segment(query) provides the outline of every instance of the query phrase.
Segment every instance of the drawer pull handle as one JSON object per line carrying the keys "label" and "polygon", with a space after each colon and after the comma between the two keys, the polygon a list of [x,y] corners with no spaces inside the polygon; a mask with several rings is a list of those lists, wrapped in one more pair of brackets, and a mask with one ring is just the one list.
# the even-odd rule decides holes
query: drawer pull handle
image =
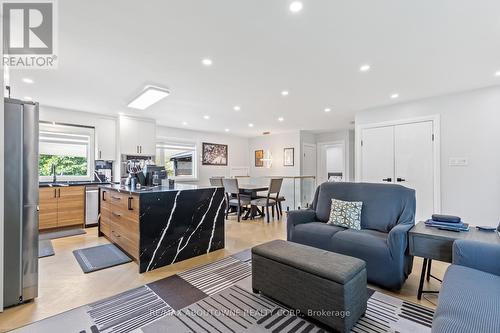
{"label": "drawer pull handle", "polygon": [[129,197],[128,200],[128,210],[133,210],[132,205],[132,203],[133,197]]}
{"label": "drawer pull handle", "polygon": [[117,217],[121,217],[123,215],[115,212],[112,212],[112,216],[113,215]]}
{"label": "drawer pull handle", "polygon": [[112,196],[113,199],[117,200],[121,200],[121,197],[116,196]]}
{"label": "drawer pull handle", "polygon": [[103,190],[102,193],[102,201],[106,201],[105,196],[106,191]]}
{"label": "drawer pull handle", "polygon": [[113,235],[119,238],[122,237],[113,230],[111,231],[113,234]]}

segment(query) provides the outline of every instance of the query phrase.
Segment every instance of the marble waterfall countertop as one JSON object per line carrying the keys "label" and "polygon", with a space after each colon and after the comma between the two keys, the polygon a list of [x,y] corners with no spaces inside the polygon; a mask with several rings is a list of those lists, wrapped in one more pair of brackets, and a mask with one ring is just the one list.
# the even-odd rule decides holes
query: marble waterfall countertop
{"label": "marble waterfall countertop", "polygon": [[[139,222],[138,237],[129,237],[138,240],[139,272],[142,273],[177,262],[224,248],[225,244],[225,216],[226,202],[223,188],[182,184],[176,184],[173,189],[165,186],[135,189],[114,184],[100,186],[102,204],[103,191],[114,191],[122,193],[116,197],[125,195],[139,200],[138,210],[135,214],[135,223]],[[116,227],[115,233],[120,234],[120,223],[128,224],[130,220],[125,218],[127,210],[121,211],[124,199],[117,199],[116,204],[113,203],[113,195],[106,195],[107,199],[105,203],[110,208],[111,228]],[[121,234],[117,246],[127,235]]]}
{"label": "marble waterfall countertop", "polygon": [[139,188],[133,188],[129,186],[117,184],[109,184],[99,185],[100,188],[112,190],[119,192],[130,194],[143,194],[150,193],[167,192],[178,191],[193,190],[215,188],[211,186],[202,186],[191,184],[182,184],[176,183],[172,189],[168,186],[143,186]]}

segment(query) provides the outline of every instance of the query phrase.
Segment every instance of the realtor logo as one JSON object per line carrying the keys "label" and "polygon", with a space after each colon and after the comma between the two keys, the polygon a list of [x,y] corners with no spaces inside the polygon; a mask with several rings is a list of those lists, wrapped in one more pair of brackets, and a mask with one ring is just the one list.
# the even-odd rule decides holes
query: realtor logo
{"label": "realtor logo", "polygon": [[53,1],[34,2],[23,2],[9,1],[3,3],[3,37],[4,47],[3,64],[13,68],[54,68],[56,63],[57,57],[55,54],[55,20],[54,7],[55,5]]}

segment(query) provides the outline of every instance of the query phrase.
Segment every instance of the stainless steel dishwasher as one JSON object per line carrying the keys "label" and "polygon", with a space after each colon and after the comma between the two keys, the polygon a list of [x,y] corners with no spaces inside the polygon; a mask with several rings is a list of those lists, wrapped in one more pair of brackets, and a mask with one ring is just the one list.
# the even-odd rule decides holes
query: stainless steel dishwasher
{"label": "stainless steel dishwasher", "polygon": [[99,191],[98,187],[92,186],[86,186],[86,206],[85,225],[86,227],[98,224],[99,210]]}

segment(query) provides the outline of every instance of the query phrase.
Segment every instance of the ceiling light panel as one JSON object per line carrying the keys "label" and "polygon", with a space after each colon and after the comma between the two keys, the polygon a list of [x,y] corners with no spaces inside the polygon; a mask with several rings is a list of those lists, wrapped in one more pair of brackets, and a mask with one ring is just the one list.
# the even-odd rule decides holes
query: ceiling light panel
{"label": "ceiling light panel", "polygon": [[170,95],[170,91],[168,89],[157,87],[151,86],[147,86],[140,95],[133,100],[128,104],[128,107],[141,110],[144,110],[166,97]]}

